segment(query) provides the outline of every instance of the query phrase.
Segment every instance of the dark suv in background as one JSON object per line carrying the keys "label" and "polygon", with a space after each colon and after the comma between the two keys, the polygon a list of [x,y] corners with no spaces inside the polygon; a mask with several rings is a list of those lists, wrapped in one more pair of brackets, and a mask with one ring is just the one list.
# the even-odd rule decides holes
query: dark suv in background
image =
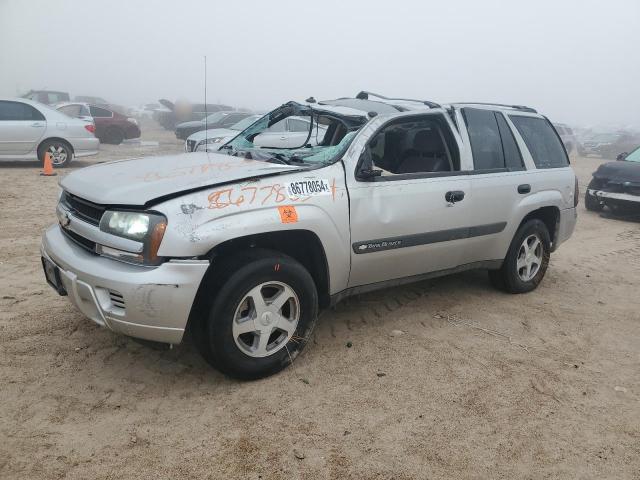
{"label": "dark suv in background", "polygon": [[56,91],[40,90],[31,90],[22,96],[23,98],[49,105],[61,102],[67,102],[71,99],[67,92]]}

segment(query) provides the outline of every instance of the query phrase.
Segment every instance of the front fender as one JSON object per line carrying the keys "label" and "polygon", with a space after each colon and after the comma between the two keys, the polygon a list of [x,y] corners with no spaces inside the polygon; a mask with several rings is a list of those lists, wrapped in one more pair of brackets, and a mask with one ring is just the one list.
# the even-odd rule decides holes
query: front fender
{"label": "front fender", "polygon": [[[229,240],[252,235],[295,230],[306,230],[316,235],[323,245],[329,270],[331,291],[338,291],[346,287],[350,266],[350,241],[347,192],[344,183],[344,175],[341,165],[337,164],[322,169],[212,188],[173,199],[153,208],[168,217],[168,224],[158,255],[168,257],[196,257],[205,255],[213,248]],[[285,184],[299,180],[324,179],[331,185],[331,194],[297,198],[287,196]]]}

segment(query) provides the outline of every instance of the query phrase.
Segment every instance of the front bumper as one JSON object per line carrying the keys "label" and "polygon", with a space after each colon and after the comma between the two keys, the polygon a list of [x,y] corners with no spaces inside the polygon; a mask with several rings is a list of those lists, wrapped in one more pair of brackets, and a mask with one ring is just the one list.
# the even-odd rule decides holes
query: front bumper
{"label": "front bumper", "polygon": [[168,261],[157,267],[141,267],[94,255],[81,248],[63,234],[60,226],[54,225],[44,233],[41,248],[42,256],[54,263],[60,270],[60,278],[72,303],[86,316],[96,323],[117,332],[130,336],[154,341],[175,344],[181,342],[196,293],[209,265],[207,260]]}
{"label": "front bumper", "polygon": [[602,201],[610,200],[614,200],[628,202],[640,203],[640,196],[636,195],[632,195],[627,193],[612,192],[608,192],[600,190],[592,189],[588,189],[588,195],[594,196]]}

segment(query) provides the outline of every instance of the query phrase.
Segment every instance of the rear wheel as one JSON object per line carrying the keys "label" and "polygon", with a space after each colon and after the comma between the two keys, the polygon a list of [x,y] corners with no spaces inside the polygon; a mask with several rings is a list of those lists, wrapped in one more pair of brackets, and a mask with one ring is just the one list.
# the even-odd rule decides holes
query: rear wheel
{"label": "rear wheel", "polygon": [[216,292],[212,304],[196,322],[194,341],[201,353],[210,364],[229,376],[241,379],[256,379],[276,373],[290,364],[302,350],[309,338],[316,323],[318,308],[318,297],[314,282],[308,271],[298,262],[290,257],[272,251],[257,249],[231,257],[213,265],[213,274],[221,278],[210,283],[210,288]]}
{"label": "rear wheel", "polygon": [[53,167],[56,168],[61,168],[66,167],[73,157],[73,152],[71,146],[66,142],[59,140],[48,140],[43,142],[38,149],[38,158],[44,165],[44,160],[46,153],[50,154]]}
{"label": "rear wheel", "polygon": [[490,279],[493,285],[502,290],[512,293],[524,293],[534,290],[540,283],[544,277],[548,266],[550,255],[550,236],[546,225],[541,220],[531,219],[521,226],[514,237],[501,268],[489,272]]}
{"label": "rear wheel", "polygon": [[104,135],[103,139],[104,143],[118,145],[122,143],[124,139],[124,132],[118,128],[112,127],[107,129]]}

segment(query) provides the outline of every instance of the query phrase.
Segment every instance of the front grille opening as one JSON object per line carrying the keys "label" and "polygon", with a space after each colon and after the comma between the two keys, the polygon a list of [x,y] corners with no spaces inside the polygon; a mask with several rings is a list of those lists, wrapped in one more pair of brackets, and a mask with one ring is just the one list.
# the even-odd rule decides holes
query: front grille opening
{"label": "front grille opening", "polygon": [[85,238],[70,230],[60,227],[64,235],[65,235],[81,247],[91,252],[92,253],[96,253],[96,243],[90,240]]}
{"label": "front grille opening", "polygon": [[106,208],[102,206],[80,198],[65,191],[60,201],[70,209],[73,214],[81,218],[85,221],[94,225],[99,225],[102,216]]}
{"label": "front grille opening", "polygon": [[118,292],[113,290],[109,290],[109,295],[111,302],[114,306],[118,308],[125,309],[125,302],[122,294]]}

